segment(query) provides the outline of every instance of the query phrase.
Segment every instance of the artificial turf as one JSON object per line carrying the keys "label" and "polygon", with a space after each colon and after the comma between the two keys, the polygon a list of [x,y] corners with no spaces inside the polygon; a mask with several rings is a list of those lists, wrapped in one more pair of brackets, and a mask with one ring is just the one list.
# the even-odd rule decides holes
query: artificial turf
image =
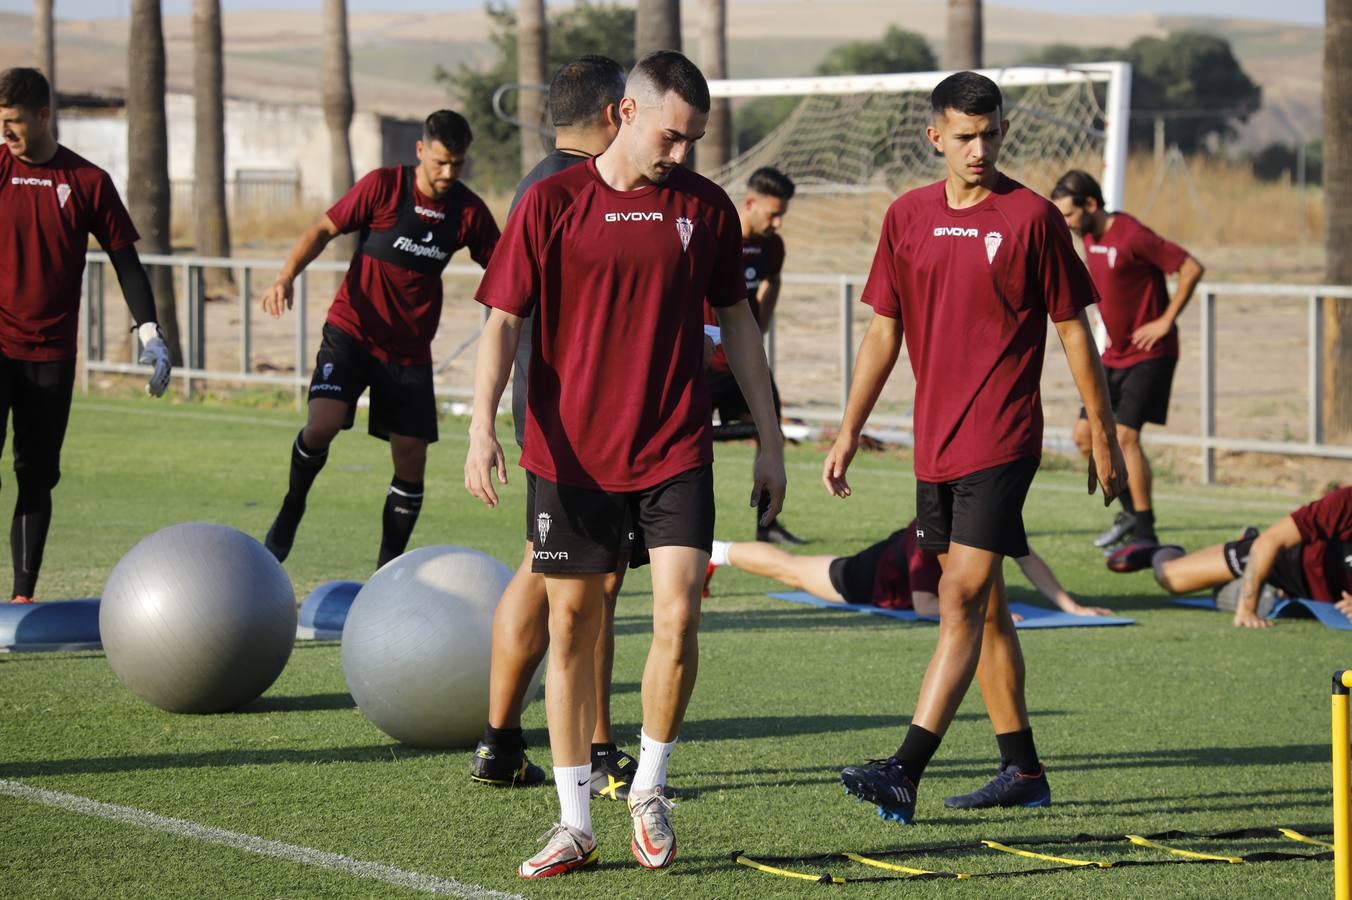
{"label": "artificial turf", "polygon": [[[421,752],[393,743],[365,720],[345,691],[337,642],[299,643],[284,674],[262,699],[233,715],[179,716],[153,709],[122,689],[100,653],[0,655],[0,779],[531,897],[792,896],[949,896],[1127,897],[1324,895],[1333,875],[1329,861],[1137,866],[986,879],[817,885],[757,872],[730,861],[732,851],[778,857],[846,851],[865,854],[954,842],[1285,826],[1327,827],[1330,820],[1328,689],[1330,672],[1352,662],[1346,636],[1303,620],[1262,632],[1236,630],[1225,615],[1167,607],[1148,574],[1112,575],[1088,541],[1109,519],[1098,498],[1085,498],[1080,468],[1048,464],[1033,487],[1024,513],[1033,545],[1075,595],[1137,618],[1136,626],[1023,633],[1033,725],[1052,780],[1055,805],[1044,810],[949,811],[940,798],[978,785],[994,773],[995,746],[975,689],[926,775],[913,827],[886,823],[842,793],[837,770],[896,747],[933,645],[935,628],[768,601],[769,582],[723,569],[704,608],[699,682],[669,775],[682,794],[673,818],[681,844],[676,865],[664,872],[642,871],[629,855],[627,816],[617,802],[593,804],[603,863],[593,871],[541,882],[522,882],[513,871],[558,814],[553,789],[501,790],[468,782],[468,752]],[[207,519],[262,535],[284,490],[289,442],[300,421],[294,411],[79,397],[73,410],[40,597],[96,596],[111,566],[138,538],[175,522]],[[0,796],[0,896],[400,896],[412,890]],[[374,563],[388,463],[387,446],[358,432],[340,438],[316,487],[288,568],[299,597],[322,580],[366,577]],[[831,501],[820,486],[821,446],[789,448],[790,497],[783,519],[819,553],[852,553],[907,521],[914,508],[913,480],[904,454],[861,454],[850,471],[855,497]],[[465,421],[446,418],[430,459],[427,498],[413,543],[456,543],[478,548],[514,565],[521,553],[523,479],[514,466],[501,509],[481,508],[462,488]],[[1160,539],[1196,548],[1274,520],[1306,499],[1257,491],[1158,484]],[[638,683],[649,627],[648,577],[639,569],[627,581],[617,616],[614,718],[621,744],[636,752],[640,713]],[[720,537],[750,539],[749,444],[717,446]],[[895,863],[946,871],[1012,873],[1046,864],[975,848],[941,856],[886,857]],[[1226,856],[1268,850],[1319,851],[1275,838],[1176,841],[1173,845]],[[1048,848],[1065,856],[1164,862],[1167,854],[1122,844]],[[782,864],[797,871],[854,878],[889,873],[837,861]],[[534,703],[525,721],[534,761],[549,766],[542,704]],[[1033,592],[1010,566],[1011,594],[1030,601]]]}

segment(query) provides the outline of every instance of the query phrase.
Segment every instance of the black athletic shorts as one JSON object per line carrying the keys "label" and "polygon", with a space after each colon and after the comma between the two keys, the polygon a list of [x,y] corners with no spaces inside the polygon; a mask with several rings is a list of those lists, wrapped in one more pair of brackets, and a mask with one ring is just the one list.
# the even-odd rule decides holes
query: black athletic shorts
{"label": "black athletic shorts", "polygon": [[[718,411],[719,423],[713,430],[713,440],[736,440],[756,436],[754,425],[747,424],[751,418],[748,404],[733,373],[710,369],[706,374],[712,409]],[[777,386],[771,377],[771,386],[775,413],[777,420],[781,414],[781,404]]]}
{"label": "black athletic shorts", "polygon": [[432,367],[429,362],[407,365],[379,360],[364,349],[359,341],[328,322],[323,327],[321,344],[316,356],[316,364],[309,390],[309,399],[335,399],[349,404],[344,429],[350,429],[354,424],[357,401],[366,389],[370,387],[369,434],[387,441],[392,434],[424,439],[430,443],[439,440]]}
{"label": "black athletic shorts", "polygon": [[712,467],[707,465],[683,472],[643,491],[614,492],[561,485],[536,476],[528,509],[532,516],[534,553],[532,571],[541,574],[595,574],[612,572],[616,569],[626,537],[632,534],[635,544],[642,535],[642,546],[631,547],[631,565],[639,565],[649,547],[682,546],[711,551],[715,517]]}
{"label": "black athletic shorts", "polygon": [[[1266,582],[1284,593],[1287,597],[1309,597],[1310,593],[1302,562],[1302,544],[1293,547],[1285,548],[1278,552]],[[1242,539],[1224,544],[1224,555],[1226,563],[1234,577],[1239,578],[1243,575],[1255,537]]]}
{"label": "black athletic shorts", "polygon": [[1029,550],[1022,518],[1022,506],[1040,461],[1035,458],[1025,458],[972,473],[950,482],[938,483],[917,481],[917,543],[922,549],[944,554],[952,542],[1013,557],[1027,556]]}
{"label": "black athletic shorts", "polygon": [[75,359],[41,362],[14,360],[0,353],[0,453],[4,447],[7,425],[13,416],[13,465],[20,486],[51,490],[60,479],[59,459],[68,423],[75,378]]}
{"label": "black athletic shorts", "polygon": [[874,590],[878,566],[882,557],[896,541],[895,536],[890,536],[849,557],[838,557],[831,562],[828,568],[828,576],[831,584],[847,603],[858,605],[871,605],[875,603]]}
{"label": "black athletic shorts", "polygon": [[[633,521],[631,513],[626,522],[621,525],[620,557],[628,559],[632,567],[637,568],[648,561],[644,542]],[[534,545],[537,539],[537,519],[535,509],[535,495],[537,476],[533,473],[526,471],[526,540]]]}
{"label": "black athletic shorts", "polygon": [[[1105,367],[1110,402],[1116,423],[1139,431],[1145,423],[1166,425],[1173,377],[1177,363],[1176,357],[1147,360],[1125,368]],[[1081,407],[1080,418],[1087,418],[1085,410]]]}

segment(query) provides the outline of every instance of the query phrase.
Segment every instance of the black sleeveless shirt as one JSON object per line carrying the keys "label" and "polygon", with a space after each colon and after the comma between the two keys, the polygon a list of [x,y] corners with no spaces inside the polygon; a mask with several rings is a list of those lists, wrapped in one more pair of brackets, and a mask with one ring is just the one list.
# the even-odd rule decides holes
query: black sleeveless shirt
{"label": "black sleeveless shirt", "polygon": [[415,185],[415,166],[403,166],[402,171],[398,217],[393,228],[381,230],[361,229],[357,252],[393,265],[430,275],[438,275],[445,269],[452,255],[463,244],[459,241],[465,189],[459,181],[453,182],[439,210],[422,207],[427,214],[444,216],[430,227],[423,215],[419,215]]}

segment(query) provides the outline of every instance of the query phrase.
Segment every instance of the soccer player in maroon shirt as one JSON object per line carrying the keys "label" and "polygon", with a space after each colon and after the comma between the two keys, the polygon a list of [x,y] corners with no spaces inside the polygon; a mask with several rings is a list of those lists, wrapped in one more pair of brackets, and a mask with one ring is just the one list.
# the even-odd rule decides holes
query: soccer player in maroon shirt
{"label": "soccer player in maroon shirt", "polygon": [[[768,330],[778,301],[785,254],[784,242],[778,233],[795,191],[794,182],[776,168],[766,166],[756,169],[748,180],[746,192],[738,208],[742,237],[742,260],[748,301],[763,333]],[[719,413],[720,425],[714,431],[715,440],[754,437],[754,428],[746,428],[749,409],[721,348],[714,351],[707,375],[712,406]],[[767,525],[757,524],[756,541],[801,545],[805,543],[776,519]],[[705,305],[705,323],[717,326],[717,314],[713,306]],[[772,377],[772,390],[777,418],[781,413],[779,394]],[[758,520],[764,515],[764,497],[757,513]]]}
{"label": "soccer player in maroon shirt", "polygon": [[[1094,543],[1105,548],[1129,536],[1131,543],[1157,544],[1152,495],[1152,471],[1139,439],[1144,423],[1166,423],[1172,381],[1180,350],[1176,322],[1204,273],[1204,267],[1182,247],[1160,237],[1126,212],[1107,212],[1099,184],[1090,174],[1073,169],[1060,178],[1050,196],[1073,232],[1081,236],[1087,255],[1087,267],[1101,298],[1098,306],[1108,333],[1108,344],[1102,355],[1118,437],[1127,466],[1129,489],[1120,498],[1123,509],[1114,525]],[[1083,417],[1077,420],[1073,433],[1076,444],[1085,455],[1089,450],[1089,424]],[[1178,285],[1172,297],[1168,294],[1164,275],[1178,272]],[[1109,566],[1118,571],[1132,571],[1120,564]]]}
{"label": "soccer player in maroon shirt", "polygon": [[1272,604],[1263,609],[1259,605],[1264,586],[1270,586],[1285,595],[1333,603],[1352,619],[1352,487],[1341,487],[1283,517],[1260,533],[1256,528],[1247,529],[1240,539],[1184,555],[1183,548],[1170,545],[1160,547],[1150,556],[1157,582],[1171,594],[1184,594],[1221,586],[1240,578],[1233,623],[1238,627],[1269,628],[1275,623],[1264,616]]}
{"label": "soccer player in maroon shirt", "polygon": [[280,562],[289,556],[314,481],[327,460],[329,446],[339,432],[353,427],[357,400],[370,387],[369,433],[390,443],[394,472],[384,503],[377,568],[404,552],[423,504],[427,446],[439,437],[430,346],[439,323],[443,299],[441,275],[454,252],[465,246],[478,264],[486,266],[500,233],[485,203],[460,180],[473,134],[461,114],[440,109],[425,120],[422,138],[416,145],[418,165],[380,168],[368,173],[297,240],[277,278],[262,296],[262,308],[275,318],[291,307],[294,279],[337,235],[360,231],[358,246],[328,313],[310,387],[307,422],[292,444],[288,490],[264,543]]}
{"label": "soccer player in maroon shirt", "polygon": [[594,652],[602,619],[604,582],[616,566],[628,515],[642,534],[652,565],[654,636],[643,678],[643,718],[639,762],[628,800],[634,831],[631,849],[643,867],[669,866],[677,850],[665,794],[666,770],[692,692],[697,668],[700,591],[712,541],[714,511],[709,403],[704,377],[703,300],[720,307],[724,343],[761,432],[751,501],[770,491],[767,521],[778,512],[785,489],[782,451],[759,329],[744,296],[737,211],[720,187],[680,165],[706,125],[710,99],[704,76],[677,51],[657,51],[638,61],[627,82],[617,138],[603,154],[540,182],[526,192],[475,296],[493,309],[481,337],[465,478],[467,490],[491,507],[498,502],[492,471],[506,484],[505,458],[494,432],[494,415],[511,368],[522,316],[536,314],[522,467],[534,476],[534,570],[545,576],[549,607],[550,650],[546,683],[546,708],[561,817],[542,851],[519,866],[522,877],[557,876],[596,862],[590,813],[590,742],[595,718]]}
{"label": "soccer player in maroon shirt", "polygon": [[947,165],[945,180],[904,194],[889,207],[871,273],[861,298],[875,313],[860,348],[839,436],[823,464],[823,482],[832,496],[849,497],[846,471],[858,447],[861,431],[905,343],[916,380],[914,416],[918,545],[941,555],[939,636],[905,740],[889,758],[841,771],[847,792],[876,804],[884,817],[910,823],[914,815],[917,786],[975,675],[995,731],[1002,764],[996,778],[974,793],[947,798],[947,807],[1046,806],[1051,792],[1034,743],[1024,695],[1024,664],[1000,573],[1003,557],[1028,555],[1021,509],[1041,456],[1043,422],[1039,387],[1048,316],[1053,320],[1089,418],[1091,433],[1090,493],[1100,484],[1109,500],[1123,490],[1123,460],[1115,439],[1105,380],[1083,309],[1097,298],[1060,213],[1048,202],[995,168],[1007,126],[999,86],[979,73],[960,72],[941,81],[931,94],[933,117],[926,136]]}
{"label": "soccer player in maroon shirt", "polygon": [[34,68],[13,68],[0,72],[0,128],[8,152],[0,152],[0,443],[3,447],[5,427],[12,414],[14,467],[17,492],[10,536],[13,564],[13,602],[31,602],[36,588],[52,514],[52,492],[60,479],[60,455],[68,423],[74,382],[82,280],[90,234],[109,255],[143,348],[138,361],[154,367],[146,390],[155,397],[163,394],[170,380],[170,355],[158,325],[150,282],[134,248],[139,236],[108,174],[58,143],[51,131],[50,88],[47,79]]}

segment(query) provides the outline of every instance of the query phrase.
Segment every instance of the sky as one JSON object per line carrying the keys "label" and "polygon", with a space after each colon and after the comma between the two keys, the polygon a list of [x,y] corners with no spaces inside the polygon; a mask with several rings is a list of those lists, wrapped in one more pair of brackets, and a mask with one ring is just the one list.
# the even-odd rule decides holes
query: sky
{"label": "sky", "polygon": [[[1211,15],[1272,20],[1297,24],[1322,25],[1325,0],[1285,0],[1279,3],[1272,0],[1138,0],[1134,2],[1099,3],[1091,8],[1082,0],[985,0],[988,4],[1045,11],[1083,14],[1091,9],[1107,14],[1154,13],[1176,15]],[[483,0],[348,0],[349,13],[384,12],[393,10],[426,11],[473,8],[483,5]],[[124,17],[129,9],[129,0],[55,0],[56,15],[61,18]],[[285,8],[319,10],[323,0],[221,0],[223,8],[228,11]],[[190,11],[191,0],[163,0],[165,15],[185,14]],[[0,0],[0,11],[31,12],[31,0]],[[830,7],[829,0],[794,0],[794,2],[816,2],[824,8]],[[762,2],[762,0],[730,0],[730,2]]]}

